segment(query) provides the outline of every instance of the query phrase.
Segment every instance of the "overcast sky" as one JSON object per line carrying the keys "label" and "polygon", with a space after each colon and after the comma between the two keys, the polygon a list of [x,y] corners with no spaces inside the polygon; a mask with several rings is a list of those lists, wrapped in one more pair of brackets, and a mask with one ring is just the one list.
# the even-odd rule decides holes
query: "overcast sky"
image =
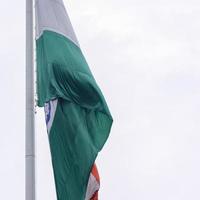
{"label": "overcast sky", "polygon": [[[66,0],[64,1],[82,49],[93,73],[104,94],[114,118],[114,122],[111,134],[103,150],[99,155],[97,162],[101,178],[100,200],[194,200],[200,199],[200,65],[200,5],[199,0],[85,0]],[[1,73],[0,84],[0,102],[1,106],[0,123],[1,136],[0,143],[0,199],[9,200],[23,200],[25,181],[24,143],[25,97],[25,1],[1,1],[0,14],[1,33],[0,42]],[[46,130],[44,124],[43,109],[37,109],[36,123],[37,139],[37,200],[56,200]]]}

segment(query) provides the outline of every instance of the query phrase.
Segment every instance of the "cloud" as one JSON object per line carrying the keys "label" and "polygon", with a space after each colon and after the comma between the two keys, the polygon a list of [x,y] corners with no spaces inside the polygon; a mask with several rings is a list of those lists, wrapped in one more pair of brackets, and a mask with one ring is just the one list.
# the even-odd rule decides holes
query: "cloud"
{"label": "cloud", "polygon": [[[199,57],[200,51],[199,31],[200,3],[196,0],[188,1],[173,0],[164,1],[128,0],[74,1],[64,1],[67,8],[82,48],[93,73],[107,100],[114,118],[114,124],[109,140],[97,159],[101,177],[101,185],[100,196],[102,200],[108,199],[123,200],[121,199],[154,200],[163,199],[178,200],[199,199],[200,161],[198,153],[200,140],[199,133],[200,129],[199,112],[200,93],[199,89],[200,81],[200,61]],[[0,155],[3,161],[0,167],[0,187],[5,188],[1,193],[1,198],[14,199],[24,199],[24,116],[25,68],[25,2],[9,2],[1,3],[0,21],[1,25],[0,51],[1,63],[1,77],[0,81],[1,97],[1,126]],[[55,193],[49,151],[44,122],[43,109],[39,109],[36,117],[37,131],[37,151],[38,199],[44,199],[55,200]],[[13,190],[9,193],[11,185]]]}

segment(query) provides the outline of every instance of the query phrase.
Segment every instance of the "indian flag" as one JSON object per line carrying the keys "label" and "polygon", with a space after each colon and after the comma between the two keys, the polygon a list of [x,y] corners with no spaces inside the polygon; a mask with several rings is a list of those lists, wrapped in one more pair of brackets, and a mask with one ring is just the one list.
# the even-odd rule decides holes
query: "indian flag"
{"label": "indian flag", "polygon": [[62,0],[36,0],[36,40],[37,62],[37,84],[38,106],[45,108],[46,123],[51,153],[57,196],[57,200],[97,200],[99,187],[100,185],[98,172],[95,164],[95,160],[99,151],[101,150],[109,135],[112,123],[112,117],[101,91],[98,86],[90,70],[81,50]]}

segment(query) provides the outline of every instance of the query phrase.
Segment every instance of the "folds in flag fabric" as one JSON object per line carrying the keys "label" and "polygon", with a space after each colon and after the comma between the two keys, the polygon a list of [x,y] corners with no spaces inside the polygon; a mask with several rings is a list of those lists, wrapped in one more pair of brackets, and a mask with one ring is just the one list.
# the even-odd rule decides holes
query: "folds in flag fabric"
{"label": "folds in flag fabric", "polygon": [[98,200],[98,192],[100,184],[98,172],[95,164],[95,160],[98,153],[101,150],[109,135],[112,123],[112,118],[104,98],[94,78],[82,53],[77,39],[74,32],[62,0],[36,0],[36,34],[37,68],[37,84],[38,106],[45,107],[46,122],[49,140],[52,161],[57,195],[58,200]]}

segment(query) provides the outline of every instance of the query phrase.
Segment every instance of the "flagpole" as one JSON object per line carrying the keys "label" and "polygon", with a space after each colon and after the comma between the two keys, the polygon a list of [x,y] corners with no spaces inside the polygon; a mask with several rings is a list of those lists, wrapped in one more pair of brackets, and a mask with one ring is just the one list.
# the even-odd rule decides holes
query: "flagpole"
{"label": "flagpole", "polygon": [[26,171],[25,176],[25,199],[28,200],[35,200],[35,146],[35,121],[34,116],[35,114],[34,109],[35,111],[34,104],[34,74],[33,53],[33,0],[26,0],[26,123],[26,130],[25,128],[26,134],[26,142],[25,149],[26,153],[25,158]]}

